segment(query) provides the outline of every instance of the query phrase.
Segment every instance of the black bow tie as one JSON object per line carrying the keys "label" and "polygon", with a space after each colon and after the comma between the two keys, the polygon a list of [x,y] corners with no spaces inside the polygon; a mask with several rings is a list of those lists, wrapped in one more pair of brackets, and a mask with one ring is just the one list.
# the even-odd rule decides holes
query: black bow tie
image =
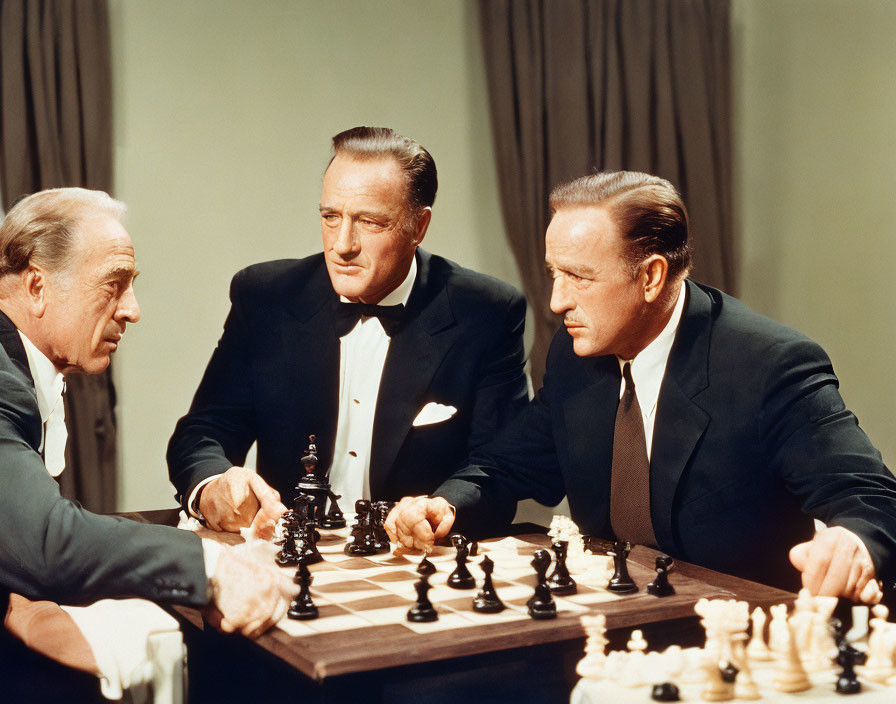
{"label": "black bow tie", "polygon": [[387,335],[391,337],[400,327],[404,308],[402,304],[387,306],[376,305],[361,303],[352,303],[339,301],[335,323],[337,337],[342,337],[352,330],[361,317],[377,317]]}

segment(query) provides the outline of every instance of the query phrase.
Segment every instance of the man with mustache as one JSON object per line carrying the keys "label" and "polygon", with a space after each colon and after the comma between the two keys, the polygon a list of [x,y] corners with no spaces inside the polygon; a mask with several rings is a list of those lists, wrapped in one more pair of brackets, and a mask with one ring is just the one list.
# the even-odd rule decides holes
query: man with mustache
{"label": "man with mustache", "polygon": [[[66,433],[62,396],[67,375],[75,373],[97,374],[107,368],[127,326],[141,318],[132,283],[137,275],[133,245],[121,222],[125,206],[102,192],[73,188],[47,190],[24,198],[11,209],[0,226],[0,536],[0,615],[7,617],[11,592],[20,606],[25,598],[80,606],[105,598],[139,597],[164,603],[217,606],[221,629],[255,637],[283,616],[294,587],[272,568],[265,569],[233,552],[205,541],[192,532],[93,514],[61,496],[55,477],[63,470]],[[0,628],[0,663],[11,678],[25,654],[21,645]]]}
{"label": "man with mustache", "polygon": [[[323,252],[300,260],[282,260],[254,265],[236,274],[231,285],[232,308],[188,414],[179,421],[168,447],[169,475],[187,509],[214,529],[234,531],[248,525],[268,534],[284,509],[279,497],[290,500],[302,471],[301,459],[311,434],[316,435],[321,468],[329,468],[329,479],[344,511],[349,512],[357,499],[397,499],[408,493],[430,492],[462,465],[467,455],[490,439],[526,401],[522,336],[526,301],[513,287],[418,249],[431,221],[438,176],[432,156],[418,143],[387,128],[355,127],[333,137],[333,155],[323,179],[319,210]],[[253,442],[257,442],[257,474],[242,466]]]}
{"label": "man with mustache", "polygon": [[[690,265],[687,214],[678,192],[667,181],[638,172],[596,173],[556,187],[551,196],[552,220],[546,233],[546,263],[554,278],[551,308],[565,319],[549,350],[544,386],[529,406],[504,433],[428,497],[405,497],[388,518],[387,529],[404,544],[425,548],[452,529],[473,535],[500,531],[513,517],[517,500],[531,497],[551,506],[567,495],[572,515],[584,533],[648,545],[686,561],[791,590],[802,584],[814,592],[874,603],[881,598],[879,579],[890,585],[896,580],[896,480],[842,401],[830,361],[819,346],[798,333],[752,312],[737,300],[686,278]],[[816,533],[812,517],[828,525]]]}

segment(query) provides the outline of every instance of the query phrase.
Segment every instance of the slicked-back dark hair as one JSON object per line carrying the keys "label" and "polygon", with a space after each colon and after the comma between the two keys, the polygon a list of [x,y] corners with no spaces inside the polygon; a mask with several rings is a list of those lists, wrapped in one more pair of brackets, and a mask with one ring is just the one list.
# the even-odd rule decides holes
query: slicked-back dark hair
{"label": "slicked-back dark hair", "polygon": [[343,155],[358,159],[374,159],[391,157],[396,160],[405,176],[408,188],[409,205],[416,212],[425,207],[431,207],[435,201],[438,185],[437,172],[434,160],[430,154],[424,147],[414,140],[399,134],[390,128],[361,126],[343,131],[332,138],[333,156],[330,161],[338,155]]}
{"label": "slicked-back dark hair", "polygon": [[621,237],[627,242],[627,258],[634,275],[641,261],[654,254],[665,256],[669,264],[668,277],[672,279],[687,275],[691,265],[687,211],[679,193],[671,183],[661,178],[640,172],[620,171],[598,173],[582,177],[555,187],[550,196],[550,206],[553,213],[561,209],[580,206],[600,206],[608,209]]}

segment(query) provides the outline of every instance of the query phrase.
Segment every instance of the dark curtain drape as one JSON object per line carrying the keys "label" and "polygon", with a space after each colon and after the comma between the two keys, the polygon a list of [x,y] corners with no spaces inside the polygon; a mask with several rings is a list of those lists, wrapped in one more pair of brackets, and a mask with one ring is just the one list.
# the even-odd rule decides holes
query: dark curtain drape
{"label": "dark curtain drape", "polygon": [[[0,0],[0,163],[3,205],[8,208],[19,196],[50,187],[79,186],[109,191],[112,185],[111,128],[111,68],[107,0]],[[115,509],[116,469],[114,394],[110,371],[97,376],[72,375],[67,380],[65,408],[69,436],[66,452],[66,470],[60,478],[63,494],[78,500],[93,511],[111,511]]]}
{"label": "dark curtain drape", "polygon": [[731,157],[729,77],[729,0],[479,0],[478,6],[503,211],[507,233],[534,316],[534,343],[530,357],[533,386],[540,387],[548,345],[560,321],[549,310],[551,281],[544,268],[544,234],[549,220],[548,195],[555,184],[596,171],[635,170],[656,174],[670,180],[681,191],[689,210],[694,261],[693,277],[732,292],[736,290],[731,204]]}

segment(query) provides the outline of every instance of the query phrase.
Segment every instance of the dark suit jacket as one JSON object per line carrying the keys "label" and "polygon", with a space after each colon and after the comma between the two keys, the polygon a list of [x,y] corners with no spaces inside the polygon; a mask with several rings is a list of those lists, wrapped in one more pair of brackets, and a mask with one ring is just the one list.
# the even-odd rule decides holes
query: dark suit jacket
{"label": "dark suit jacket", "polygon": [[[857,533],[868,547],[880,577],[891,582],[896,576],[896,481],[841,399],[831,363],[819,345],[792,330],[752,312],[740,302],[716,290],[687,281],[688,300],[671,352],[659,395],[651,459],[651,518],[661,551],[724,572],[791,588],[799,585],[799,575],[787,560],[789,548],[813,535],[812,516]],[[561,328],[549,352],[544,388],[505,433],[436,492],[458,507],[457,529],[471,533],[497,530],[512,519],[516,499],[530,497],[553,506],[567,493],[571,512],[583,533],[611,537],[609,522],[610,467],[620,374],[616,357],[581,358],[574,355],[571,337]]]}
{"label": "dark suit jacket", "polygon": [[31,599],[46,599],[65,604],[87,604],[102,598],[140,597],[162,602],[176,602],[196,606],[206,603],[206,579],[201,542],[196,534],[168,527],[146,525],[119,518],[95,515],[61,496],[57,483],[48,473],[38,452],[42,436],[42,426],[26,353],[16,328],[5,314],[0,311],[0,603],[0,618],[5,615],[8,592],[17,592]]}
{"label": "dark suit jacket", "polygon": [[[248,448],[258,440],[258,471],[288,502],[303,471],[300,461],[311,433],[317,436],[321,468],[331,465],[337,425],[340,343],[333,326],[338,297],[332,288],[322,253],[300,260],[283,260],[254,265],[236,274],[231,285],[232,307],[219,342],[196,393],[189,413],[178,423],[168,448],[169,474],[182,502],[200,480],[244,463]],[[401,328],[392,337],[382,376],[374,422],[369,481],[373,498],[397,500],[406,494],[427,494],[463,464],[469,452],[485,443],[524,405],[527,397],[522,336],[526,301],[513,287],[418,249],[418,271]],[[456,407],[458,412],[448,421],[412,428],[413,420],[428,401]]]}

